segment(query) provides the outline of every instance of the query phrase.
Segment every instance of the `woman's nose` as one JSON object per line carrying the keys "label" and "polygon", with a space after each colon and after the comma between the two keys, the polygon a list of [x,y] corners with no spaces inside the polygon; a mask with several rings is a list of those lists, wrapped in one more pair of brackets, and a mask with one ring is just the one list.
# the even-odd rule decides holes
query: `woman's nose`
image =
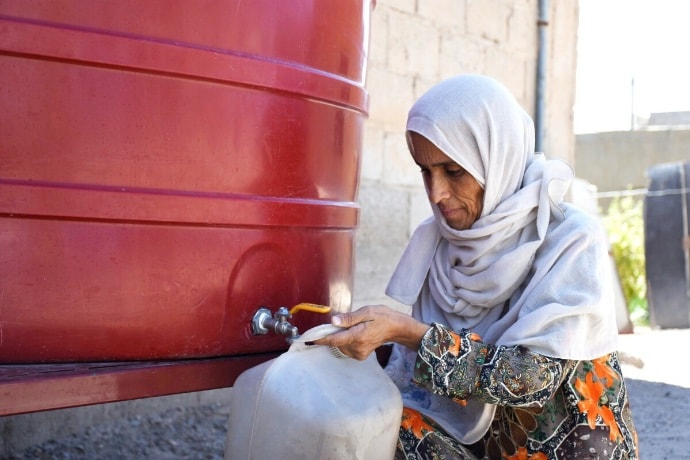
{"label": "woman's nose", "polygon": [[429,190],[429,197],[433,203],[438,204],[450,196],[447,182],[440,178],[433,178],[429,180],[428,188]]}

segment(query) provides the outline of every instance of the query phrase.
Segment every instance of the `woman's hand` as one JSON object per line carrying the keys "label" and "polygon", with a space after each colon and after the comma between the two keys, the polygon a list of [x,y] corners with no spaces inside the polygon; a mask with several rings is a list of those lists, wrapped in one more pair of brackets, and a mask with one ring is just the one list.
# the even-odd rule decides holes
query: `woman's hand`
{"label": "woman's hand", "polygon": [[395,342],[417,351],[421,340],[429,326],[416,320],[410,316],[383,305],[362,307],[353,312],[337,315],[332,318],[332,324],[347,329],[315,341],[315,344],[338,347],[345,355],[360,360],[364,360],[381,345],[391,342]]}

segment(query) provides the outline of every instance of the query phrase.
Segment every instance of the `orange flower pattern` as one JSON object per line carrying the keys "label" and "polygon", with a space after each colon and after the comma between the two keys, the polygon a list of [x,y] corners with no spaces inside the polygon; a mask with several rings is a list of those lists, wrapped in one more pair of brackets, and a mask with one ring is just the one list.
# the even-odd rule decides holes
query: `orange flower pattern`
{"label": "orange flower pattern", "polygon": [[595,427],[599,409],[599,401],[604,389],[603,385],[599,381],[594,382],[592,379],[592,372],[586,374],[586,383],[579,379],[576,380],[575,385],[576,390],[585,398],[577,403],[577,405],[581,413],[586,414],[588,423],[591,429]]}
{"label": "orange flower pattern", "polygon": [[433,427],[424,421],[420,413],[408,408],[404,408],[403,412],[401,425],[402,429],[408,430],[418,439],[422,440],[425,434],[434,431]]}
{"label": "orange flower pattern", "polygon": [[616,372],[608,363],[608,358],[609,357],[605,356],[592,361],[593,369],[594,372],[599,379],[602,380],[606,387],[611,387],[617,379],[619,377]]}
{"label": "orange flower pattern", "polygon": [[548,460],[547,456],[541,452],[538,452],[534,454],[529,454],[526,448],[520,447],[514,455],[510,455],[504,454],[503,458],[507,460]]}
{"label": "orange flower pattern", "polygon": [[442,427],[425,415],[406,409],[401,426],[396,459],[416,460],[421,458],[535,460],[587,458],[616,459],[638,459],[637,438],[629,406],[627,391],[616,352],[590,361],[576,361],[553,358],[531,352],[523,347],[496,346],[482,343],[480,337],[469,331],[454,332],[438,324],[433,324],[422,341],[415,365],[415,383],[438,395],[444,395],[461,404],[471,399],[496,405],[494,421],[481,440],[471,445],[463,445],[448,435]]}
{"label": "orange flower pattern", "polygon": [[[590,428],[594,429],[598,418],[600,418],[609,429],[610,433],[610,440],[614,442],[621,436],[614,413],[607,405],[603,405],[601,401],[606,401],[604,394],[605,389],[603,384],[599,381],[594,381],[593,372],[586,373],[585,381],[578,379],[574,383],[575,388],[581,395],[583,399],[576,404],[581,413],[585,414]],[[613,383],[616,380],[611,379],[608,372],[604,381]]]}

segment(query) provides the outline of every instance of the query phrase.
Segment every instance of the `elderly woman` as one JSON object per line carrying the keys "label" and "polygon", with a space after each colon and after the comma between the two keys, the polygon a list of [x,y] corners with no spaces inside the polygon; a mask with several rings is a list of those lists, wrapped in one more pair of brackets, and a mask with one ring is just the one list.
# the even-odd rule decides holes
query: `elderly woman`
{"label": "elderly woman", "polygon": [[562,200],[573,176],[569,167],[535,152],[533,121],[504,87],[486,76],[466,75],[445,80],[425,93],[408,112],[407,136],[410,152],[421,172],[434,215],[417,228],[387,288],[387,295],[412,307],[411,317],[386,306],[369,306],[332,318],[332,322],[347,329],[316,342],[337,347],[352,358],[363,359],[383,344],[395,343],[386,370],[399,387],[405,403],[396,458],[523,459],[637,459],[637,441],[616,349],[617,333],[606,239],[596,220]]}

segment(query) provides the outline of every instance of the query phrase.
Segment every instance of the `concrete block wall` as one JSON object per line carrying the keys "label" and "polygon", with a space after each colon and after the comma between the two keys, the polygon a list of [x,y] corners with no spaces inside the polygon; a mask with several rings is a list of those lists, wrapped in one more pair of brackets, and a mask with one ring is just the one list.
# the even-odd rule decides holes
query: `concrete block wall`
{"label": "concrete block wall", "polygon": [[[393,304],[384,294],[386,284],[414,228],[430,211],[418,170],[410,158],[405,141],[404,130],[408,110],[416,99],[433,84],[459,73],[479,73],[489,75],[504,83],[528,112],[534,114],[536,87],[536,70],[538,50],[538,0],[378,0],[372,16],[367,87],[370,94],[370,115],[365,129],[359,199],[361,215],[357,241],[355,280],[353,299],[354,308],[373,303]],[[547,29],[547,80],[544,145],[547,155],[572,162],[574,147],[572,107],[574,103],[578,7],[577,0],[550,2],[548,10],[549,22]]]}
{"label": "concrete block wall", "polygon": [[629,188],[642,189],[648,187],[647,169],[656,164],[687,161],[690,157],[690,130],[669,129],[653,131],[620,131],[576,135],[575,168],[578,176],[594,184],[600,192],[623,191]]}
{"label": "concrete block wall", "polygon": [[631,190],[635,191],[633,197],[642,201],[645,196],[643,190],[649,186],[647,170],[656,164],[688,161],[690,157],[690,129],[668,129],[663,130],[621,131],[594,133],[577,135],[575,145],[575,170],[578,176],[595,186],[599,195],[598,206],[601,213],[606,214],[614,198]]}

